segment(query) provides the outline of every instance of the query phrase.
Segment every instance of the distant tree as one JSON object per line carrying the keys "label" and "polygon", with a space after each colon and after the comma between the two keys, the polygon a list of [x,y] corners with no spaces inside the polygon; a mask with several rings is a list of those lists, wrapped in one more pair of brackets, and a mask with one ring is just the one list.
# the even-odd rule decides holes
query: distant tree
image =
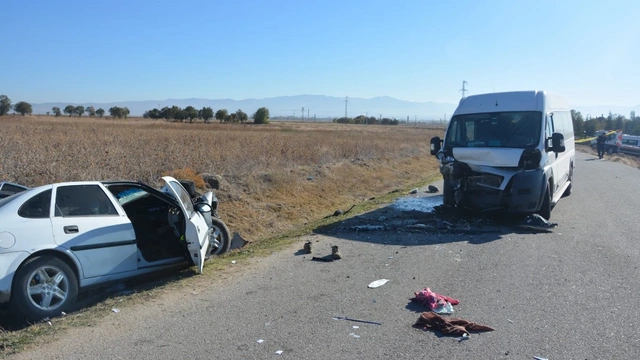
{"label": "distant tree", "polygon": [[63,112],[71,117],[75,112],[76,107],[75,107],[72,105],[68,105],[64,108]]}
{"label": "distant tree", "polygon": [[198,118],[198,110],[192,106],[188,106],[183,110],[186,112],[190,122],[192,122],[196,119]]}
{"label": "distant tree", "polygon": [[198,113],[200,118],[202,118],[206,124],[207,123],[208,123],[210,119],[211,119],[214,117],[214,113],[212,108],[208,107],[203,107]]}
{"label": "distant tree", "polygon": [[53,114],[57,117],[61,116],[61,111],[59,107],[55,106],[52,109]]}
{"label": "distant tree", "polygon": [[577,111],[573,109],[571,111],[572,123],[573,121],[574,134],[578,137],[584,134],[584,120],[582,114],[578,111]]}
{"label": "distant tree", "polygon": [[84,106],[78,105],[77,107],[76,105],[74,112],[80,117],[85,113],[85,109]]}
{"label": "distant tree", "polygon": [[631,121],[635,121],[636,119],[636,114],[635,110],[632,110],[630,113],[630,119]]}
{"label": "distant tree", "polygon": [[159,110],[156,108],[153,109],[148,111],[146,111],[143,115],[144,118],[158,119],[162,118],[160,110]]}
{"label": "distant tree", "polygon": [[586,135],[588,136],[592,136],[596,133],[595,132],[599,126],[597,118],[593,118],[584,122],[584,131],[586,131]]}
{"label": "distant tree", "polygon": [[49,110],[48,112],[47,110],[46,115],[49,116],[50,114]]}
{"label": "distant tree", "polygon": [[129,111],[128,107],[124,107],[123,109],[122,107],[122,115],[123,115],[125,119],[130,115],[130,109]]}
{"label": "distant tree", "polygon": [[256,124],[267,124],[269,121],[269,112],[268,108],[264,107],[261,107],[255,112],[253,116],[254,122]]}
{"label": "distant tree", "polygon": [[238,109],[235,114],[236,114],[237,120],[242,123],[246,122],[248,120],[248,116],[245,112],[240,109]]}
{"label": "distant tree", "polygon": [[24,116],[28,114],[32,114],[32,108],[31,104],[28,103],[23,101],[19,101],[21,102],[16,103],[14,107],[14,111]]}
{"label": "distant tree", "polygon": [[215,118],[221,122],[222,123],[228,116],[228,111],[225,109],[219,109],[215,114]]}
{"label": "distant tree", "polygon": [[116,106],[112,107],[109,110],[110,115],[114,118],[122,118],[124,115],[124,109]]}
{"label": "distant tree", "polygon": [[100,108],[96,110],[96,114],[100,117],[104,117],[103,116],[105,112],[105,110],[101,108]]}
{"label": "distant tree", "polygon": [[88,114],[88,116],[93,117],[96,115],[96,111],[94,107],[95,106],[89,106],[85,109]]}
{"label": "distant tree", "polygon": [[227,119],[224,120],[227,122],[235,123],[238,122],[238,118],[236,113],[233,113],[228,115]]}
{"label": "distant tree", "polygon": [[616,115],[614,119],[614,125],[613,129],[618,130],[619,130],[623,129],[624,125],[624,123],[628,120],[622,115]]}
{"label": "distant tree", "polygon": [[188,118],[189,118],[189,115],[187,111],[183,109],[179,109],[174,116],[174,120],[175,119],[179,121],[182,122]]}
{"label": "distant tree", "polygon": [[6,115],[12,108],[11,104],[11,100],[5,95],[0,95],[0,116]]}
{"label": "distant tree", "polygon": [[378,119],[373,116],[372,116],[367,119],[367,124],[376,124],[378,123]]}

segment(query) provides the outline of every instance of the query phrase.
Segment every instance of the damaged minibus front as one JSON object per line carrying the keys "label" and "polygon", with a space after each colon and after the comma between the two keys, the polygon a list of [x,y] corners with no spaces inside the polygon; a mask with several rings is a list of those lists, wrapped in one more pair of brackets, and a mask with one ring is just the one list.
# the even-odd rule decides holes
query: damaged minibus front
{"label": "damaged minibus front", "polygon": [[437,137],[431,138],[431,153],[439,159],[441,173],[444,179],[443,193],[445,207],[461,207],[484,211],[499,210],[526,214],[537,213],[549,220],[552,208],[561,196],[570,194],[575,154],[573,138],[573,127],[568,106],[563,99],[540,91],[523,91],[469,96],[461,100],[446,130],[444,140]]}

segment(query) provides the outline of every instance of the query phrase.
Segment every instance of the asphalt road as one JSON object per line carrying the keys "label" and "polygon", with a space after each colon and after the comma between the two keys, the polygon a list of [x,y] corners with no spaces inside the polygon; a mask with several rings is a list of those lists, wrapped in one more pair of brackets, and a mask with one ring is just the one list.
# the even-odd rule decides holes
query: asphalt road
{"label": "asphalt road", "polygon": [[[456,359],[531,359],[535,356],[552,359],[640,359],[640,342],[637,329],[640,324],[640,223],[636,214],[640,205],[640,185],[638,169],[578,153],[573,195],[560,201],[552,213],[552,221],[559,223],[552,233],[525,233],[510,227],[489,228],[485,233],[444,233],[425,230],[420,224],[426,217],[424,213],[389,207],[343,222],[338,228],[323,229],[312,238],[316,257],[330,254],[330,245],[338,245],[344,258],[334,262],[318,262],[298,253],[302,243],[266,258],[255,260],[224,286],[217,283],[198,289],[185,289],[109,316],[96,326],[72,330],[49,344],[14,356],[18,359],[47,358],[74,359],[259,359],[278,358],[301,359],[366,359],[411,358]],[[493,332],[473,334],[465,341],[412,327],[424,309],[410,302],[413,292],[425,288],[460,300],[452,315],[496,328]],[[336,315],[381,322],[382,326],[332,319]],[[367,285],[376,279],[390,279],[385,285],[371,290]],[[421,192],[413,204],[437,199]]]}

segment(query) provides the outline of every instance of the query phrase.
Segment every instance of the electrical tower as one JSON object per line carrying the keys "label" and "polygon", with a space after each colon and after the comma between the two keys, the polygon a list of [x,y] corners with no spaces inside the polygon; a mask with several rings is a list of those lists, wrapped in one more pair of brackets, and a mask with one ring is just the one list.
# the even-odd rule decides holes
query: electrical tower
{"label": "electrical tower", "polygon": [[301,118],[304,123],[304,112],[305,108],[303,107],[302,106]]}
{"label": "electrical tower", "polygon": [[347,108],[348,100],[348,96],[346,96],[345,99],[345,119],[347,119]]}
{"label": "electrical tower", "polygon": [[465,88],[466,87],[464,86],[469,84],[465,81],[463,81],[462,85],[462,89],[461,89],[458,91],[462,93],[462,98],[465,98],[466,94],[466,92],[467,92],[469,91]]}

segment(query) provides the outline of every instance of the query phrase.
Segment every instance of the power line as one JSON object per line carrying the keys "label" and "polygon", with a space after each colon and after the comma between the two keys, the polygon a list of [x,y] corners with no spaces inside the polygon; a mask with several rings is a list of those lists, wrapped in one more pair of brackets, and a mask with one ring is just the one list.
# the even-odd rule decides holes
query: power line
{"label": "power line", "polygon": [[467,92],[469,91],[465,88],[466,87],[464,86],[469,84],[465,81],[463,81],[462,85],[462,89],[459,90],[459,92],[462,92],[462,98],[465,98],[466,92]]}

